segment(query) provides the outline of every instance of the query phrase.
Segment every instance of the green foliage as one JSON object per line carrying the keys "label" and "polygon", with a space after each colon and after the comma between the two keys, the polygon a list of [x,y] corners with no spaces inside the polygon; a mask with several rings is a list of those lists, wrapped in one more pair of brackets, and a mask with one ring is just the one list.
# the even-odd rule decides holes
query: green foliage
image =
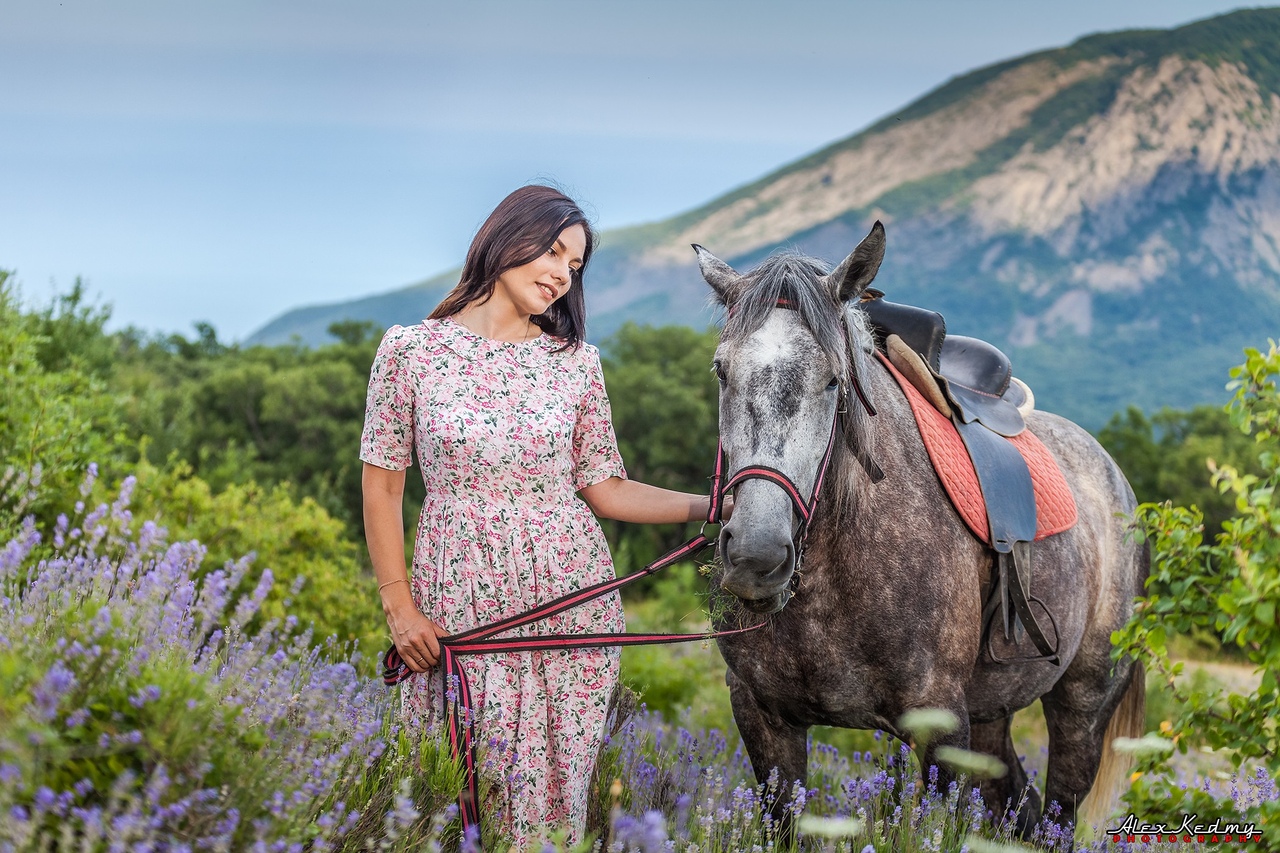
{"label": "green foliage", "polygon": [[1155,66],[1165,57],[1174,54],[1205,61],[1213,65],[1224,62],[1243,65],[1264,92],[1280,92],[1280,65],[1277,61],[1277,48],[1280,44],[1280,11],[1260,8],[1240,10],[1170,30],[1141,30],[1099,34],[1084,38],[1062,52],[1061,62],[1100,57],[1136,60],[1148,66]]}
{"label": "green foliage", "polygon": [[301,629],[311,629],[318,641],[333,637],[340,644],[355,644],[371,659],[387,645],[387,635],[372,574],[364,570],[361,549],[349,537],[346,527],[310,498],[297,498],[286,484],[261,486],[254,482],[234,483],[217,492],[183,462],[175,462],[163,471],[143,461],[138,467],[134,504],[137,514],[163,525],[174,540],[199,540],[208,550],[207,566],[221,567],[247,554],[253,556],[253,568],[242,578],[240,592],[245,595],[257,585],[264,570],[269,570],[276,581],[259,610],[263,618],[281,620],[293,616]]}
{"label": "green foliage", "polygon": [[139,343],[125,352],[112,382],[130,402],[126,419],[127,432],[135,441],[148,437],[147,456],[153,463],[163,464],[175,453],[215,489],[251,481],[273,484],[287,482],[356,530],[361,529],[360,463],[357,457],[369,370],[378,338],[369,324],[347,323],[333,326],[340,343],[314,350],[294,346],[237,348],[221,345],[208,327],[194,343],[179,336]]}
{"label": "green foliage", "polygon": [[268,849],[421,850],[456,832],[445,809],[461,791],[462,769],[439,732],[406,731],[397,721],[397,701],[374,678],[361,657],[332,660],[284,623],[260,612],[273,580],[265,572],[245,596],[236,593],[249,561],[242,558],[223,569],[208,568],[200,542],[170,542],[151,520],[139,524],[130,508],[128,483],[114,502],[60,520],[47,541],[29,524],[0,547],[0,801],[0,848],[7,850]]}
{"label": "green foliage", "polygon": [[[92,600],[76,614],[63,613],[44,623],[39,634],[0,649],[0,719],[5,725],[4,758],[22,769],[27,790],[69,791],[86,780],[95,792],[111,792],[118,778],[127,773],[140,782],[162,764],[167,774],[181,782],[196,779],[215,787],[236,781],[243,757],[260,751],[263,735],[239,723],[239,707],[222,703],[205,674],[193,671],[190,660],[166,651],[131,664],[130,629]],[[71,657],[65,670],[74,678],[74,686],[61,698],[60,713],[48,720],[28,712],[39,700],[42,674],[56,666],[48,652],[33,648],[33,641],[52,645],[62,638],[67,646],[97,644],[100,657]]]}
{"label": "green foliage", "polygon": [[1169,501],[1178,506],[1199,507],[1208,529],[1218,529],[1235,510],[1235,498],[1211,482],[1211,467],[1224,465],[1255,475],[1261,474],[1252,439],[1235,427],[1225,409],[1211,406],[1198,406],[1187,412],[1164,408],[1150,417],[1131,405],[1124,413],[1117,413],[1098,433],[1099,440],[1124,471],[1140,503],[1155,503]]}
{"label": "green foliage", "polygon": [[[696,720],[699,725],[729,731],[734,729],[725,682],[725,664],[714,642],[705,641],[670,645],[628,647],[622,651],[622,682],[640,695],[648,708],[672,720]],[[628,631],[698,633],[711,630],[705,606],[706,582],[690,562],[671,566],[650,582],[627,605]]]}
{"label": "green foliage", "polygon": [[[1227,465],[1215,468],[1214,484],[1234,499],[1234,512],[1213,538],[1206,541],[1202,515],[1197,509],[1150,503],[1140,506],[1137,520],[1152,546],[1152,578],[1131,624],[1114,636],[1116,654],[1137,656],[1164,678],[1179,707],[1166,733],[1182,753],[1195,744],[1227,751],[1238,768],[1244,760],[1263,766],[1272,779],[1280,777],[1280,733],[1275,722],[1280,716],[1280,623],[1277,619],[1277,603],[1280,599],[1280,504],[1274,500],[1280,477],[1280,395],[1275,378],[1280,374],[1280,351],[1273,340],[1268,353],[1246,350],[1246,362],[1232,371],[1231,422],[1252,437],[1260,474],[1249,474]],[[1201,689],[1175,680],[1183,665],[1170,662],[1168,651],[1169,636],[1209,630],[1235,646],[1262,676],[1258,687],[1250,694]],[[1144,775],[1126,797],[1137,813],[1155,815],[1190,810],[1206,816],[1239,814],[1240,806],[1223,795],[1180,788],[1171,777],[1164,755],[1151,754],[1141,758]],[[1250,806],[1242,817],[1261,822],[1269,844],[1280,843],[1280,812],[1275,801]]]}
{"label": "green foliage", "polygon": [[[268,567],[278,580],[262,610],[265,618],[294,617],[319,638],[357,644],[371,655],[386,639],[372,579],[346,520],[358,516],[360,503],[357,450],[374,335],[366,324],[349,324],[336,328],[342,343],[315,353],[292,347],[243,351],[220,343],[212,327],[200,326],[194,342],[178,336],[147,341],[133,331],[107,334],[108,310],[87,305],[80,283],[43,311],[20,310],[7,273],[0,271],[0,361],[6,372],[0,386],[0,534],[13,534],[24,516],[34,515],[41,530],[52,530],[58,517],[75,515],[86,470],[102,471],[101,483],[118,484],[127,474],[136,476],[138,509],[167,527],[172,537],[203,541],[216,568],[249,552],[257,555],[256,567],[243,582],[247,592]],[[93,497],[105,498],[101,484]]]}
{"label": "green foliage", "polygon": [[684,327],[644,327],[626,323],[605,345],[603,360],[620,449],[629,469],[640,480],[667,488],[704,489],[716,448],[718,389],[710,368],[718,338],[716,330],[697,331]]}
{"label": "green foliage", "polygon": [[[47,523],[70,504],[61,497],[72,494],[90,462],[105,463],[116,456],[118,405],[102,381],[103,365],[111,363],[107,348],[101,346],[107,313],[83,308],[81,285],[41,314],[20,311],[9,272],[0,269],[0,421],[0,475],[9,472],[0,485],[0,526],[21,512],[33,513]],[[20,478],[46,487],[33,490],[14,486]]]}
{"label": "green foliage", "polygon": [[[710,369],[718,336],[714,330],[698,332],[683,326],[647,327],[627,323],[604,346],[602,361],[620,450],[630,477],[661,487],[705,494],[715,455],[718,430],[718,386]],[[615,547],[615,560],[621,572],[639,568],[685,539],[683,526],[630,526],[611,522],[607,528]]]}

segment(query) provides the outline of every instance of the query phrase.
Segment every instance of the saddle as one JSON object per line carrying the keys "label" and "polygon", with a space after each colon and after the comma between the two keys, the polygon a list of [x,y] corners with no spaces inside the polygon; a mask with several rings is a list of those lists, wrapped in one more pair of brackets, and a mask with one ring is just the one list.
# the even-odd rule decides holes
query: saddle
{"label": "saddle", "polygon": [[[868,288],[860,305],[870,318],[878,349],[908,393],[904,380],[952,424],[971,462],[985,515],[985,531],[969,518],[965,521],[995,553],[995,576],[984,604],[982,630],[992,659],[1001,663],[1016,662],[998,657],[990,647],[992,621],[998,611],[1005,639],[1020,637],[1025,630],[1040,655],[1015,661],[1045,660],[1058,665],[1056,629],[1051,643],[1031,606],[1037,604],[1052,624],[1052,616],[1030,592],[1033,541],[1047,534],[1036,511],[1038,494],[1028,459],[1034,460],[1041,469],[1047,464],[1061,481],[1061,476],[1043,444],[1026,430],[1024,415],[1034,408],[1034,398],[1027,386],[1013,376],[1009,357],[989,343],[972,337],[947,335],[944,317],[935,311],[885,301],[883,292]],[[1049,524],[1052,533],[1075,524],[1075,506],[1067,491],[1071,512]],[[938,453],[932,445],[929,452],[963,518],[965,512],[938,462]],[[927,427],[917,410],[917,419],[925,436]]]}

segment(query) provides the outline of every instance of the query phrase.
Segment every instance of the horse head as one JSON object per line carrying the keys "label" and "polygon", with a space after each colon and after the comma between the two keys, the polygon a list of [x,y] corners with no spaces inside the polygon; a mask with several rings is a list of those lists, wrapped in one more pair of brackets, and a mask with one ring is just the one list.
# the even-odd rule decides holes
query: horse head
{"label": "horse head", "polygon": [[722,527],[718,544],[723,566],[721,586],[754,612],[777,613],[790,598],[792,580],[798,568],[811,507],[816,503],[826,465],[832,453],[838,418],[857,404],[851,397],[858,362],[871,341],[861,312],[844,310],[847,304],[858,299],[877,273],[885,248],[884,227],[877,221],[869,234],[835,270],[828,273],[820,262],[795,254],[774,254],[749,274],[741,274],[696,244],[701,273],[729,314],[713,362],[719,382],[719,425],[727,483],[733,486],[735,498],[732,518]]}

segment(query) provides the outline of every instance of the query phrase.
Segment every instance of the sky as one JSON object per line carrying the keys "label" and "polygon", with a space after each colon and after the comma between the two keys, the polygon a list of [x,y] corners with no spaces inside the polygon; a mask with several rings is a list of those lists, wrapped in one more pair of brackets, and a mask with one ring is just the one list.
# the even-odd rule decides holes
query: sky
{"label": "sky", "polygon": [[1251,4],[1213,0],[621,0],[346,0],[0,0],[0,268],[13,271],[25,305],[44,306],[81,276],[93,301],[112,306],[112,326],[191,335],[194,322],[211,322],[223,340],[238,340],[293,307],[346,300],[402,287],[459,265],[475,230],[503,195],[526,182],[551,180],[575,197],[602,229],[668,218],[872,124],[958,74],[1100,31],[1176,26]]}

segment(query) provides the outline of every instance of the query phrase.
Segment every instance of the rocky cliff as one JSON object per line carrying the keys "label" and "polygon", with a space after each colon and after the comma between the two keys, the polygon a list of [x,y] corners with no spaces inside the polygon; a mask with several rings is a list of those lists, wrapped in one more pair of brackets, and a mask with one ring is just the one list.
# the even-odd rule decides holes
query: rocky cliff
{"label": "rocky cliff", "polygon": [[[589,281],[593,338],[602,337],[627,320],[652,323],[707,322],[706,289],[696,273],[688,243],[699,242],[743,269],[779,246],[793,247],[835,263],[878,218],[888,229],[889,251],[877,284],[893,298],[942,310],[952,330],[986,337],[1011,351],[1018,372],[1036,388],[1040,404],[1095,427],[1130,402],[1149,408],[1225,400],[1226,371],[1246,347],[1280,334],[1280,9],[1244,10],[1172,30],[1119,32],[1088,37],[1068,47],[1022,57],[958,77],[875,125],[697,209],[665,221],[606,233]],[[330,321],[347,317],[413,323],[453,280],[448,274],[422,285],[355,303],[300,310],[272,322],[253,339],[276,342],[295,334],[317,342]]]}

